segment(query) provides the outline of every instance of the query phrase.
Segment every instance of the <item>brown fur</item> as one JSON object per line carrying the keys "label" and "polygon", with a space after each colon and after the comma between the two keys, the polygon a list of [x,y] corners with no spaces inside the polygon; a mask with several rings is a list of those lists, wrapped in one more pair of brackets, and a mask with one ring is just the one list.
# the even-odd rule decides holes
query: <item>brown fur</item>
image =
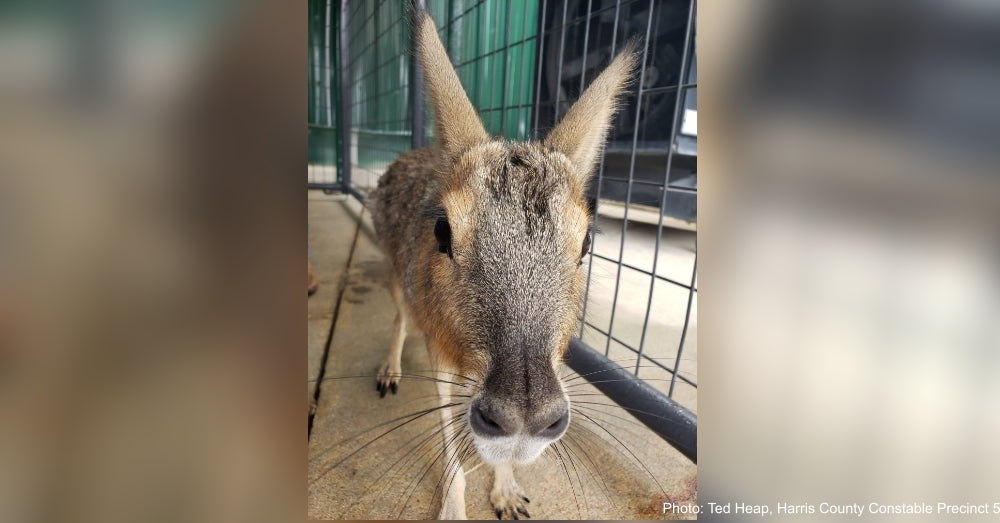
{"label": "brown fur", "polygon": [[584,92],[558,125],[550,133],[544,143],[553,149],[563,151],[577,168],[579,178],[583,184],[588,180],[598,157],[620,97],[630,76],[638,61],[635,51],[637,40],[631,40],[622,52],[594,81]]}
{"label": "brown fur", "polygon": [[[558,243],[565,256],[561,278],[572,283],[568,298],[551,304],[565,320],[559,329],[559,356],[563,352],[576,319],[582,287],[578,265],[581,244],[591,219],[583,198],[583,185],[567,158],[536,143],[516,144],[493,140],[477,146],[460,158],[448,183],[434,173],[441,160],[435,149],[422,149],[402,154],[388,169],[372,196],[372,210],[377,234],[392,263],[392,278],[403,289],[410,316],[423,333],[433,340],[447,362],[461,373],[476,374],[470,365],[481,358],[472,358],[461,346],[474,347],[480,342],[468,338],[461,312],[456,306],[466,299],[456,293],[453,285],[452,260],[438,252],[433,230],[436,219],[427,216],[428,210],[444,207],[451,225],[455,264],[460,265],[469,261],[477,224],[476,207],[485,196],[516,198],[521,204],[525,224],[535,224],[541,210],[558,230]],[[529,164],[510,168],[504,175],[498,174],[511,154],[520,155],[519,159]]]}
{"label": "brown fur", "polygon": [[[631,45],[598,77],[544,142],[513,143],[489,137],[461,86],[429,16],[418,13],[416,50],[424,66],[430,100],[436,116],[436,146],[404,153],[389,167],[370,197],[370,208],[381,245],[391,262],[391,282],[398,305],[425,335],[433,366],[447,368],[474,381],[473,408],[489,413],[528,435],[539,434],[556,419],[568,416],[566,397],[556,371],[576,324],[582,297],[582,252],[591,217],[584,199],[585,189],[602,145],[618,99],[637,61]],[[380,377],[380,390],[391,381],[393,392],[399,371],[398,350],[394,349]],[[450,492],[441,515],[464,517],[464,494]],[[444,253],[434,229],[442,219],[450,229],[450,250]],[[504,470],[502,492],[511,492],[514,477]],[[397,336],[402,336],[402,316],[397,316]],[[455,482],[464,490],[464,476]]]}

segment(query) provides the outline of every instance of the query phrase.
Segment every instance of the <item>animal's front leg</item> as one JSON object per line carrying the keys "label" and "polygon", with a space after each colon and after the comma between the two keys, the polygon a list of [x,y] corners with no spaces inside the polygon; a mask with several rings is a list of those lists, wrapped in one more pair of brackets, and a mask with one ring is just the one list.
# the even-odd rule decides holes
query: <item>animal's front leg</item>
{"label": "animal's front leg", "polygon": [[[437,519],[446,520],[467,519],[466,513],[465,496],[466,481],[463,468],[457,458],[456,445],[456,428],[460,421],[456,421],[451,407],[441,409],[442,423],[442,433],[444,440],[444,469],[442,479],[445,490],[441,510]],[[441,406],[451,403],[451,375],[440,370],[439,366],[435,363],[438,393]]]}
{"label": "animal's front leg", "polygon": [[493,488],[490,494],[490,499],[496,515],[498,519],[510,518],[519,520],[521,516],[530,517],[525,505],[530,501],[522,492],[514,477],[512,464],[498,465],[494,470],[495,475]]}
{"label": "animal's front leg", "polygon": [[390,283],[391,292],[397,309],[393,327],[393,340],[386,361],[377,373],[377,389],[383,398],[388,390],[396,394],[401,375],[401,356],[406,334],[405,304],[402,299],[402,292],[395,280]]}
{"label": "animal's front leg", "polygon": [[455,473],[453,478],[449,478],[450,472],[447,471],[443,481],[451,482],[443,501],[441,510],[438,516],[439,520],[467,520],[465,502],[465,490],[466,482],[462,466],[451,468]]}

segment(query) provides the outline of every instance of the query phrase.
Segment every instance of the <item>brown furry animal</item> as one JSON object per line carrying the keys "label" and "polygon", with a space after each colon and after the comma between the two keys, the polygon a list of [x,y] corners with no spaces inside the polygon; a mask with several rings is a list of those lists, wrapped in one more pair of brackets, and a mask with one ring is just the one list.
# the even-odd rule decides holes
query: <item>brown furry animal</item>
{"label": "brown furry animal", "polygon": [[430,100],[436,115],[436,146],[404,153],[387,169],[370,201],[375,230],[392,266],[390,288],[398,308],[390,353],[378,376],[378,390],[396,392],[401,373],[400,360],[407,318],[424,333],[443,407],[450,397],[450,384],[455,381],[471,399],[458,424],[449,422],[454,415],[442,407],[447,485],[440,513],[441,519],[465,519],[465,476],[455,454],[459,441],[471,443],[482,459],[495,467],[495,483],[490,497],[498,517],[527,516],[526,499],[514,480],[513,465],[531,462],[563,435],[569,423],[569,400],[556,371],[575,326],[582,297],[581,257],[589,250],[590,211],[583,196],[620,96],[638,61],[633,45],[627,46],[592,84],[543,142],[513,143],[490,137],[465,93],[441,43],[432,20],[426,13],[417,13],[416,52],[424,67]]}

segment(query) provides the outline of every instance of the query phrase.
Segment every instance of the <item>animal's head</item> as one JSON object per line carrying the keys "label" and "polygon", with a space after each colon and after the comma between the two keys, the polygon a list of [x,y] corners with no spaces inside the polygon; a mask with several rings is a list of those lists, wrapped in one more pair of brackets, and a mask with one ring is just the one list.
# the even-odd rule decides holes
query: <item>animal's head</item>
{"label": "animal's head", "polygon": [[638,60],[631,44],[597,77],[543,142],[512,143],[490,137],[466,95],[438,37],[433,21],[425,14],[417,17],[417,54],[424,67],[429,96],[435,112],[435,131],[442,191],[438,207],[428,210],[421,240],[433,257],[429,271],[438,318],[435,333],[428,333],[446,361],[477,383],[471,398],[468,421],[478,453],[488,462],[530,462],[565,432],[569,422],[569,403],[557,370],[577,321],[583,293],[583,258],[590,246],[591,209],[584,196],[619,98]]}

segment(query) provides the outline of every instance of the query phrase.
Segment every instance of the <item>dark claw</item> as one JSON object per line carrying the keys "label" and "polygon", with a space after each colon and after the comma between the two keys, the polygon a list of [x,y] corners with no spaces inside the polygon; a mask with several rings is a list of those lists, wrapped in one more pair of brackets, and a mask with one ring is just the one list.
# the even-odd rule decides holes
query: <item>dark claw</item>
{"label": "dark claw", "polygon": [[515,520],[519,520],[518,514],[515,512],[512,513],[512,518]]}
{"label": "dark claw", "polygon": [[526,496],[522,495],[520,495],[520,498],[526,503],[530,503],[530,501]]}
{"label": "dark claw", "polygon": [[495,512],[497,519],[502,519],[502,510],[498,509],[496,509]]}
{"label": "dark claw", "polygon": [[387,390],[387,388],[385,387],[380,387],[380,398],[384,398],[386,394]]}
{"label": "dark claw", "polygon": [[397,383],[391,383],[391,386],[390,384],[392,394],[396,394],[397,392]]}
{"label": "dark claw", "polygon": [[526,517],[530,518],[530,515],[526,509],[522,507],[518,507],[517,510],[517,511]]}

